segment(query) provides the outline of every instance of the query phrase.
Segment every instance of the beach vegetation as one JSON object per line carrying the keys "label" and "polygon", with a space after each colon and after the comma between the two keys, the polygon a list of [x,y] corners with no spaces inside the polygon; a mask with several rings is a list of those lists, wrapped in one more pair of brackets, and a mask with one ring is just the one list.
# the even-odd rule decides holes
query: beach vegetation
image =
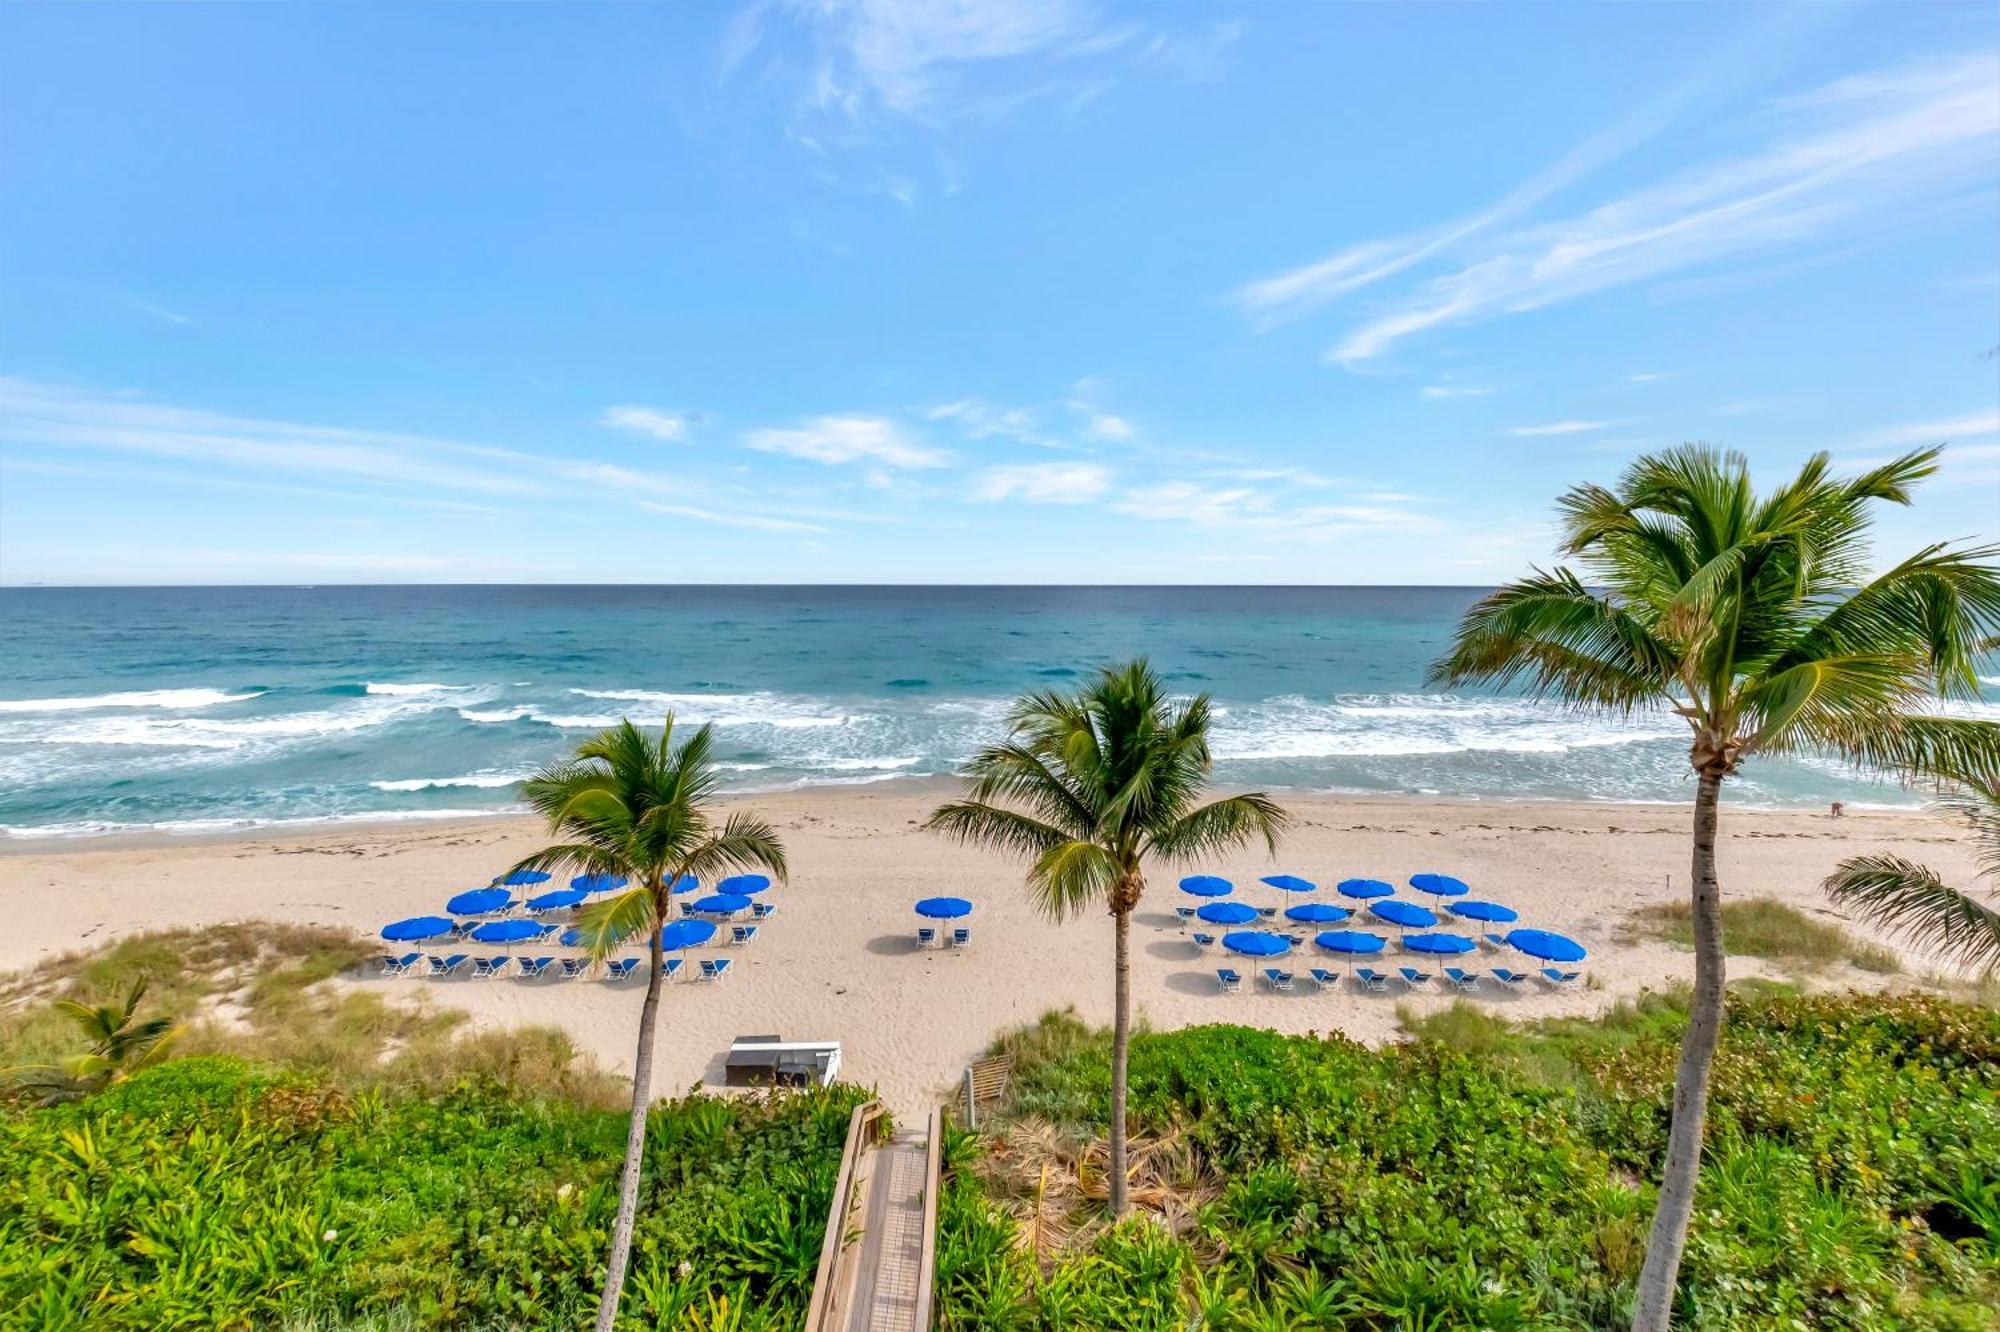
{"label": "beach vegetation", "polygon": [[[1020,1042],[1006,1103],[949,1144],[941,1217],[941,1329],[1421,1328],[1610,1329],[1632,1317],[1659,1163],[1670,1146],[1674,1070],[1692,991],[1642,994],[1605,1017],[1511,1024],[1468,1002],[1413,1024],[1414,1040],[1382,1048],[1231,1026],[1135,1036],[1130,1061],[1136,1211],[1115,1225],[1097,1206],[1109,1106],[1102,1079],[1110,1038],[1067,1015],[1047,1018]],[[1692,1236],[1673,1315],[1687,1329],[1901,1328],[1961,1332],[1990,1327],[2000,1274],[2000,1013],[1927,995],[1822,995],[1762,983],[1732,991],[1698,1196],[1703,1223]]]}
{"label": "beach vegetation", "polygon": [[[1876,974],[1894,974],[1902,968],[1894,951],[1857,939],[1837,925],[1818,919],[1787,903],[1766,897],[1722,903],[1721,911],[1725,948],[1728,955],[1760,957],[1807,971],[1845,964]],[[1643,909],[1634,916],[1647,933],[1683,947],[1693,947],[1694,935],[1691,905],[1677,901]]]}
{"label": "beach vegetation", "polygon": [[139,1017],[138,1010],[148,987],[143,975],[131,984],[121,1000],[95,1005],[67,998],[54,1001],[57,1011],[69,1019],[87,1045],[80,1051],[49,1062],[24,1065],[0,1071],[0,1086],[6,1094],[28,1098],[45,1105],[78,1099],[113,1085],[165,1058],[178,1031],[171,1017]]}
{"label": "beach vegetation", "polygon": [[[1873,853],[1844,860],[1823,884],[1833,903],[1898,935],[1929,954],[1990,979],[2000,970],[2000,911],[1991,886],[1981,894],[1947,883],[1935,870],[1895,853]],[[1938,809],[1970,832],[1980,877],[1990,885],[2000,884],[2000,785],[1972,778],[1946,785],[1937,803]]]}
{"label": "beach vegetation", "polygon": [[1935,544],[1877,572],[1868,543],[1876,507],[1909,504],[1914,487],[1936,471],[1940,449],[1915,451],[1844,477],[1824,452],[1809,459],[1791,480],[1760,496],[1745,456],[1693,445],[1640,457],[1613,488],[1581,484],[1559,500],[1562,553],[1578,564],[1507,583],[1469,609],[1433,675],[1438,683],[1512,686],[1582,708],[1671,714],[1687,722],[1695,791],[1689,913],[1696,974],[1675,1085],[1673,1121],[1633,1316],[1635,1332],[1666,1332],[1695,1205],[1711,1079],[1724,1026],[1725,932],[1716,847],[1721,791],[1744,763],[1764,755],[1811,751],[1833,754],[1872,770],[2000,781],[2000,724],[1927,710],[1929,700],[1978,698],[1977,657],[2000,627],[2000,574],[1992,549]]}
{"label": "beach vegetation", "polygon": [[1287,815],[1270,797],[1256,791],[1202,802],[1209,781],[1211,706],[1206,693],[1176,702],[1144,659],[1103,670],[1078,692],[1040,691],[1021,698],[1010,713],[1008,739],[981,749],[966,765],[967,794],[936,809],[926,826],[955,840],[1010,852],[1028,859],[1027,888],[1043,914],[1060,921],[1099,908],[1114,919],[1114,1017],[1107,1078],[1112,1109],[1108,1149],[1109,1205],[1114,1217],[1128,1210],[1128,1152],[1124,1114],[1131,1019],[1129,921],[1144,892],[1150,862],[1185,863],[1260,841],[1274,852]]}
{"label": "beach vegetation", "polygon": [[623,877],[629,886],[583,908],[576,926],[593,961],[600,963],[626,940],[643,935],[648,941],[647,984],[637,1032],[628,1126],[596,1330],[611,1332],[629,1266],[644,1160],[664,957],[661,930],[674,919],[673,887],[687,876],[702,878],[739,870],[766,869],[782,881],[786,871],[785,853],[775,829],[766,821],[741,810],[719,817],[712,729],[704,725],[676,744],[674,716],[669,712],[657,737],[651,737],[628,720],[581,743],[570,758],[544,769],[522,784],[521,799],[546,819],[550,833],[562,839],[520,860],[515,868]]}

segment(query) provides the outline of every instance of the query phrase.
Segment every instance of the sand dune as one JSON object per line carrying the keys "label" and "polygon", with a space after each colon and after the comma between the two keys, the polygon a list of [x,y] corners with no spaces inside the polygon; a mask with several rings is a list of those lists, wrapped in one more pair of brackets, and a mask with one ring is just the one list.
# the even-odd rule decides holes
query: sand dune
{"label": "sand dune", "polygon": [[[728,950],[737,972],[723,984],[678,983],[667,991],[656,1089],[664,1094],[716,1076],[732,1035],[763,1031],[844,1042],[847,1077],[877,1085],[896,1108],[912,1111],[949,1084],[998,1030],[1064,1004],[1099,1022],[1110,1015],[1110,921],[1101,915],[1054,926],[1031,910],[1013,861],[947,844],[917,826],[946,787],[938,782],[889,782],[866,788],[745,797],[784,830],[794,881],[768,894],[782,907],[751,947]],[[1685,898],[1688,812],[1678,807],[1286,796],[1298,822],[1276,861],[1248,852],[1202,868],[1233,877],[1249,901],[1277,901],[1251,881],[1281,868],[1327,883],[1359,874],[1400,881],[1416,870],[1443,869],[1523,912],[1523,922],[1571,933],[1593,949],[1588,967],[1604,988],[1563,993],[1486,994],[1484,1001],[1509,1014],[1581,1013],[1690,975],[1690,955],[1664,944],[1621,942],[1621,925],[1633,908]],[[195,840],[17,845],[0,858],[0,969],[140,930],[256,918],[347,926],[370,935],[389,919],[438,909],[452,892],[479,885],[538,843],[533,821],[512,819]],[[1134,961],[1137,1010],[1156,1028],[1232,1020],[1296,1032],[1337,1029],[1367,1041],[1393,1038],[1402,986],[1389,995],[1217,993],[1212,960],[1198,957],[1175,923],[1177,872],[1158,873],[1136,918]],[[1823,813],[1726,811],[1724,885],[1733,896],[1767,895],[1831,916],[1816,885],[1843,855],[1895,848],[1968,879],[1969,853],[1946,826],[1920,814],[1866,811],[1835,821]],[[481,1024],[559,1024],[608,1067],[626,1068],[642,986],[588,981],[368,980],[338,982],[387,988],[411,1000],[463,1007]],[[944,891],[976,900],[969,951],[916,950],[911,902]],[[1844,969],[1826,975],[1827,983],[1882,984],[1883,979]],[[1735,974],[1765,974],[1761,964],[1738,958]],[[1449,1002],[1433,995],[1409,1000],[1424,1008]]]}

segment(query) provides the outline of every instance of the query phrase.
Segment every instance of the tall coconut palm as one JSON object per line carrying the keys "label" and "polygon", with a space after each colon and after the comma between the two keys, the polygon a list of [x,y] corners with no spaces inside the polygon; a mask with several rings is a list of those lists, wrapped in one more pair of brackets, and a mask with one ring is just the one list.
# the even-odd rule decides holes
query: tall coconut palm
{"label": "tall coconut palm", "polygon": [[1075,695],[1046,690],[1021,698],[1011,713],[1009,739],[983,749],[968,763],[968,796],[937,808],[926,826],[957,840],[1029,856],[1026,884],[1039,909],[1058,922],[1102,906],[1114,921],[1114,1007],[1110,1120],[1110,1203],[1116,1217],[1128,1210],[1126,1075],[1130,1027],[1129,921],[1145,887],[1144,868],[1150,858],[1182,861],[1239,846],[1260,837],[1273,852],[1287,815],[1263,793],[1248,793],[1200,803],[1210,770],[1210,705],[1206,694],[1175,704],[1144,659],[1103,671]]}
{"label": "tall coconut palm", "polygon": [[672,714],[655,741],[628,720],[579,745],[572,758],[542,771],[522,786],[523,799],[548,820],[550,833],[565,838],[519,861],[517,869],[562,869],[625,877],[632,887],[584,908],[578,926],[593,961],[600,962],[623,941],[643,932],[649,941],[648,982],[637,1035],[629,1129],[604,1286],[596,1323],[597,1332],[611,1332],[626,1272],[638,1197],[662,977],[663,948],[660,932],[672,916],[671,885],[687,874],[706,875],[761,866],[782,880],[786,871],[784,850],[774,829],[762,819],[735,812],[718,826],[712,804],[716,783],[710,727],[703,726],[676,747]]}
{"label": "tall coconut palm", "polygon": [[[1944,881],[1937,872],[1897,854],[1881,853],[1854,857],[1842,862],[1822,884],[1836,904],[1893,931],[1937,955],[1989,976],[2000,969],[2000,909]],[[1971,831],[1980,877],[2000,886],[2000,786],[1976,780],[1949,784],[1937,803],[1941,811],[1962,821]]]}
{"label": "tall coconut palm", "polygon": [[1542,572],[1500,588],[1469,609],[1435,674],[1440,683],[1520,683],[1531,693],[1587,708],[1669,711],[1687,721],[1695,786],[1691,882],[1696,978],[1677,1074],[1668,1151],[1635,1307],[1634,1328],[1654,1332],[1666,1328],[1694,1197],[1712,1059],[1720,1035],[1726,982],[1715,843],[1722,786],[1747,759],[1809,749],[1910,773],[2000,773],[2000,725],[1919,714],[1924,697],[1976,694],[1973,664],[1980,643],[2000,622],[2000,573],[1990,564],[1995,550],[1932,546],[1871,577],[1867,542],[1876,503],[1908,504],[1913,485],[1934,472],[1938,449],[1917,451],[1849,478],[1837,477],[1824,453],[1809,460],[1792,480],[1763,496],[1754,491],[1744,457],[1689,445],[1634,461],[1615,488],[1579,485],[1560,499],[1564,552],[1583,568]]}

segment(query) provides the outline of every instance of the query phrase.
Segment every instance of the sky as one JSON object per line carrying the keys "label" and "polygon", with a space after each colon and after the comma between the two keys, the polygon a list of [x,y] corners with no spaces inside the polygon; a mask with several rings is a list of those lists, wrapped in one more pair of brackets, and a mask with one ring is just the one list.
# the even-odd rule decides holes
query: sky
{"label": "sky", "polygon": [[1927,443],[1949,445],[1940,477],[1881,525],[1883,560],[1931,540],[2000,537],[2000,18],[1994,5],[1235,5],[766,0],[735,6],[0,6],[0,583],[470,582],[1493,583],[1551,561],[1553,499],[1572,483],[1609,482],[1639,453],[1692,440],[1743,450],[1770,481],[1824,448],[1848,469]]}

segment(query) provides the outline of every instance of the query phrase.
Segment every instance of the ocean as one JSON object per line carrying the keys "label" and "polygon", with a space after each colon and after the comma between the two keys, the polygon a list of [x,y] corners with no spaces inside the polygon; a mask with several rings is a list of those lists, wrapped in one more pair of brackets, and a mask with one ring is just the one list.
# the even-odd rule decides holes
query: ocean
{"label": "ocean", "polygon": [[[620,717],[714,724],[727,785],[752,792],[949,774],[977,746],[1001,735],[1008,702],[1026,689],[1075,687],[1097,665],[1146,654],[1176,690],[1214,695],[1217,780],[1287,790],[1657,802],[1689,799],[1685,726],[1672,716],[1603,717],[1491,692],[1436,692],[1425,678],[1476,588],[1228,588],[344,586],[340,587],[0,589],[0,827],[10,837],[216,830],[290,821],[439,818],[510,810],[517,780]],[[1732,800],[1766,805],[1919,804],[1919,796],[1818,759],[1755,761],[1733,788]]]}

